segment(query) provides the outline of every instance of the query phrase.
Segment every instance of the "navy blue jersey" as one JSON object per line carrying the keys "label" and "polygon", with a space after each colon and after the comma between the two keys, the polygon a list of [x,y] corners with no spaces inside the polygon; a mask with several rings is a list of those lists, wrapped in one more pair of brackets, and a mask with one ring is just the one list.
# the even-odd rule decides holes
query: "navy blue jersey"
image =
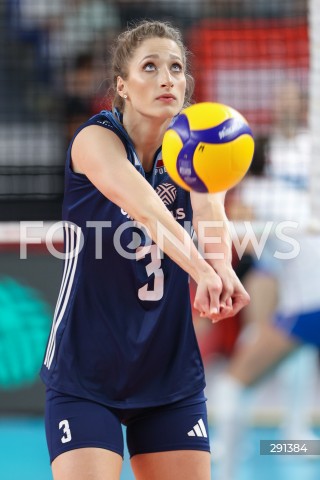
{"label": "navy blue jersey", "polygon": [[[65,175],[65,190],[63,206],[63,217],[65,232],[65,261],[60,292],[40,376],[46,385],[58,391],[94,400],[109,406],[132,408],[159,405],[173,402],[202,390],[205,386],[203,366],[192,322],[187,273],[165,255],[160,256],[158,246],[152,243],[145,230],[135,223],[125,211],[105,197],[83,174],[74,173],[71,167],[71,144],[67,156]],[[177,221],[187,228],[191,226],[192,214],[189,193],[175,185],[166,172],[162,160],[160,148],[155,155],[153,171],[149,174],[145,173],[127,133],[111,112],[102,111],[80,127],[77,132],[89,125],[96,125],[112,130],[123,142],[128,159],[153,187]]]}

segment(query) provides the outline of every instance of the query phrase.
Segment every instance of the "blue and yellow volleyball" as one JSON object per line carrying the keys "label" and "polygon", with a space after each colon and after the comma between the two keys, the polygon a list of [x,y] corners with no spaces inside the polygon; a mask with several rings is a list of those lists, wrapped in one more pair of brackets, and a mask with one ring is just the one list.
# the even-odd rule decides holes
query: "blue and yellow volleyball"
{"label": "blue and yellow volleyball", "polygon": [[220,103],[208,102],[194,104],[184,109],[177,117],[174,123],[169,127],[164,136],[162,147],[163,162],[169,175],[176,184],[189,191],[213,193],[229,190],[242,180],[249,168],[252,161],[254,150],[254,141],[251,129],[247,121],[238,111],[231,107]]}

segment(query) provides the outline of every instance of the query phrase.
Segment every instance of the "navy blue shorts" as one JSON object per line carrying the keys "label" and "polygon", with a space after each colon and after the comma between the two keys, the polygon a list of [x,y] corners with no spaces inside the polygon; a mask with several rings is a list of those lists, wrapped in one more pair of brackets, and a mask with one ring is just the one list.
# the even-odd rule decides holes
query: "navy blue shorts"
{"label": "navy blue shorts", "polygon": [[290,336],[301,342],[316,345],[314,346],[320,347],[320,310],[313,311],[299,314],[285,315],[277,314],[274,321],[275,325],[285,333]]}
{"label": "navy blue shorts", "polygon": [[206,405],[206,401],[203,392],[174,403],[162,406],[143,408],[128,409],[112,408],[93,401],[59,393],[49,389],[46,395],[45,423],[48,448],[51,462],[61,453],[79,448],[90,447],[103,448],[117,453],[123,457],[124,455],[123,424],[126,428],[126,440],[130,457],[138,454],[177,450],[198,450],[210,452],[209,434]]}

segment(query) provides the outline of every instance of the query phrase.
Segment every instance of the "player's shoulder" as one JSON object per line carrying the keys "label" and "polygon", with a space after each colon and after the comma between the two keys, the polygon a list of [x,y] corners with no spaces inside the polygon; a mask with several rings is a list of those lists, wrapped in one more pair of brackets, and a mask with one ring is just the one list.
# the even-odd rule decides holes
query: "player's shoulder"
{"label": "player's shoulder", "polygon": [[118,135],[126,136],[126,132],[122,125],[120,121],[120,117],[115,114],[117,113],[107,110],[103,110],[89,118],[81,127],[83,128],[90,125],[95,125],[100,126],[113,131]]}
{"label": "player's shoulder", "polygon": [[79,135],[81,131],[81,137],[85,138],[92,133],[92,129],[87,128],[94,126],[102,128],[118,137],[124,145],[126,149],[130,148],[130,139],[126,131],[122,125],[118,116],[114,112],[107,110],[103,110],[96,114],[91,117],[81,125],[79,127],[75,133],[73,140],[74,141]]}

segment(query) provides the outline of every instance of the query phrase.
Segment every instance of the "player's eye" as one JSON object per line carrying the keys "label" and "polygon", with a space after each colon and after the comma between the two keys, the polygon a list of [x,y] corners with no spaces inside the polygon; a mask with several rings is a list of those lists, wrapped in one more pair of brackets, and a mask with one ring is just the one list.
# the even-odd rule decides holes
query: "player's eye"
{"label": "player's eye", "polygon": [[155,64],[153,62],[150,62],[146,63],[143,67],[144,70],[148,72],[150,71],[154,71],[156,68]]}
{"label": "player's eye", "polygon": [[175,72],[179,72],[183,71],[183,67],[180,63],[176,62],[172,64],[171,69]]}

